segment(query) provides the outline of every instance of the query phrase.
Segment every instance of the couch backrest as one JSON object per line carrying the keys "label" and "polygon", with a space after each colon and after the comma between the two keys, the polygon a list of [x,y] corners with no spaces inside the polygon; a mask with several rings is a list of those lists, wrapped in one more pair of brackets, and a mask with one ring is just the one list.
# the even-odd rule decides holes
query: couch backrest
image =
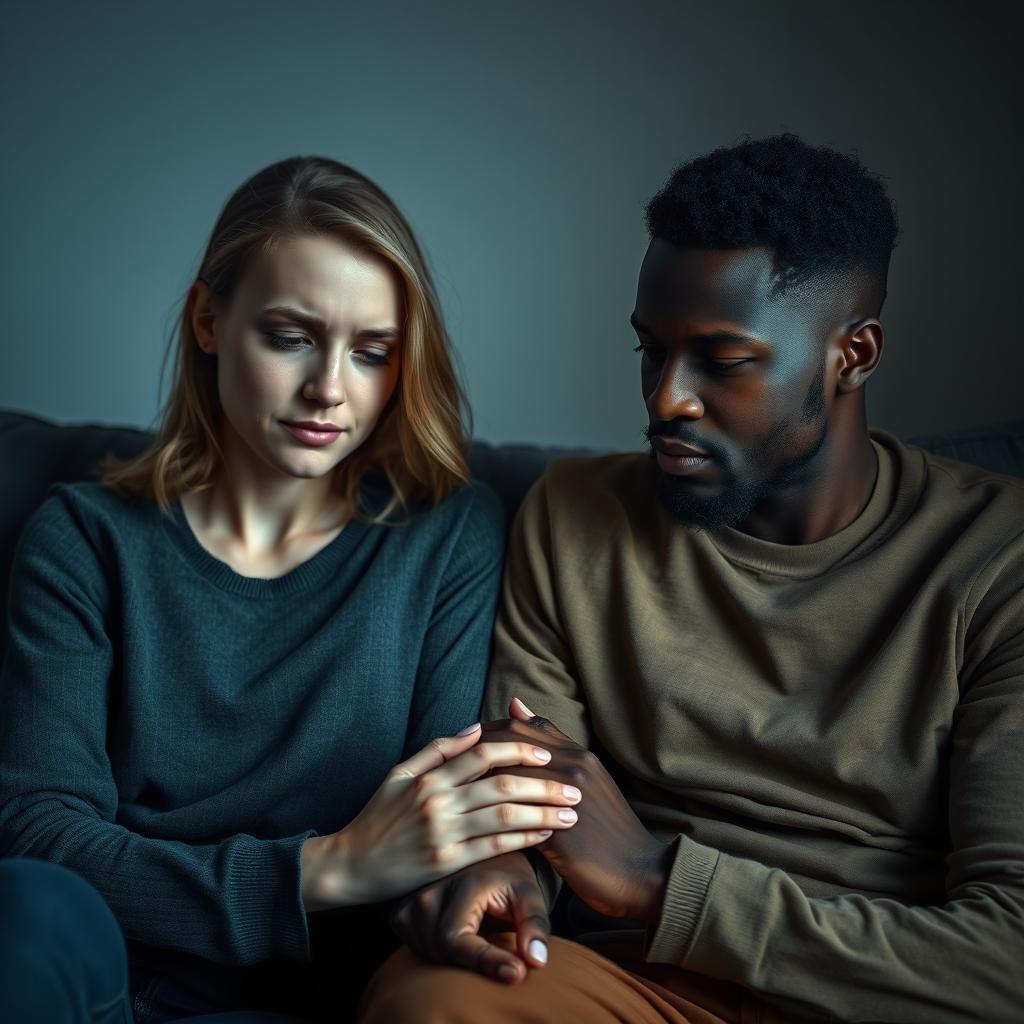
{"label": "couch backrest", "polygon": [[[6,645],[6,613],[9,574],[15,543],[24,523],[45,496],[52,483],[95,478],[98,462],[109,452],[123,459],[142,451],[152,435],[140,429],[97,425],[63,425],[18,412],[0,410],[0,479],[3,488],[0,503],[0,624],[0,658]],[[473,473],[491,486],[503,501],[510,521],[527,490],[551,459],[570,454],[597,454],[590,449],[490,443],[474,441],[469,458]],[[912,438],[912,442],[946,457],[972,462],[998,472],[1024,477],[1024,419],[1011,423]]]}

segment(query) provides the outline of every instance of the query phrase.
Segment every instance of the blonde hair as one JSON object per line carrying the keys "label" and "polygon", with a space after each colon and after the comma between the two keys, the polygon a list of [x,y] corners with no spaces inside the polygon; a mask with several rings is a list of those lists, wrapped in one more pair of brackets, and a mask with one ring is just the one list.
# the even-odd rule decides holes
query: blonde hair
{"label": "blonde hair", "polygon": [[[449,342],[429,269],[410,227],[391,199],[369,179],[344,164],[324,157],[293,157],[266,167],[241,185],[228,200],[211,233],[197,277],[207,282],[214,298],[227,303],[250,261],[287,236],[301,234],[331,235],[385,260],[399,280],[404,314],[399,382],[393,397],[370,437],[335,469],[336,481],[353,514],[365,521],[386,522],[416,499],[436,503],[470,478],[466,458],[469,433],[469,410],[452,362]],[[218,395],[215,357],[200,350],[184,301],[165,358],[170,359],[176,343],[174,379],[153,444],[137,457],[124,463],[106,461],[102,482],[123,496],[156,501],[164,512],[180,494],[212,486],[224,462],[217,431],[223,415]],[[368,510],[361,499],[361,486],[368,471],[384,473],[392,493],[382,509]]]}

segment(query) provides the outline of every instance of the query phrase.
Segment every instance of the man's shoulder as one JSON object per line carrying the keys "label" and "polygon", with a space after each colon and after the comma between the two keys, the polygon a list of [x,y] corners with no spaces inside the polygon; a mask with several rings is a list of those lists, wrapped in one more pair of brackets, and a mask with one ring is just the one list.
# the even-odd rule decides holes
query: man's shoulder
{"label": "man's shoulder", "polygon": [[617,504],[636,496],[638,492],[653,492],[653,481],[650,457],[644,453],[615,453],[603,455],[563,457],[550,461],[539,483],[549,504],[558,506],[591,507],[593,502],[611,502]]}
{"label": "man's shoulder", "polygon": [[954,521],[982,516],[992,529],[1009,537],[1018,535],[1024,527],[1024,480],[969,463],[955,460],[903,442],[898,442],[902,460],[919,460],[922,476],[920,498],[914,514],[936,516]]}

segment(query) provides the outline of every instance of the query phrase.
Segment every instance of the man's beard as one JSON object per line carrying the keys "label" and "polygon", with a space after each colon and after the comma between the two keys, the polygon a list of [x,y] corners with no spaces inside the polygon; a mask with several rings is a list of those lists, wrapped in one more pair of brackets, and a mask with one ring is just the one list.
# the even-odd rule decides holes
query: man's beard
{"label": "man's beard", "polygon": [[[711,530],[733,526],[743,521],[765,499],[801,479],[807,467],[821,451],[828,433],[828,417],[824,414],[823,383],[819,375],[806,394],[799,419],[800,423],[817,421],[819,429],[815,439],[803,452],[787,460],[765,477],[741,480],[728,468],[724,452],[709,451],[719,459],[723,469],[723,479],[714,493],[704,494],[692,483],[656,468],[656,494],[663,507],[679,522],[697,530]],[[784,419],[775,424],[756,445],[745,453],[747,464],[753,466],[764,465],[795,427],[790,419]],[[648,438],[662,431],[647,431]],[[657,458],[653,446],[650,455]]]}

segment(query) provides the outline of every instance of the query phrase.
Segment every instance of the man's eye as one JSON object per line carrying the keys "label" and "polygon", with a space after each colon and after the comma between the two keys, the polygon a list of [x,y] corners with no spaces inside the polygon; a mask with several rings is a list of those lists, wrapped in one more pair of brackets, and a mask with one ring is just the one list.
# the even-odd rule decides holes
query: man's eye
{"label": "man's eye", "polygon": [[753,361],[751,358],[740,358],[742,359],[725,360],[711,359],[708,361],[712,368],[719,372],[728,372]]}
{"label": "man's eye", "polygon": [[309,344],[309,340],[303,336],[286,335],[268,332],[267,336],[272,347],[281,350],[292,351],[304,347]]}

